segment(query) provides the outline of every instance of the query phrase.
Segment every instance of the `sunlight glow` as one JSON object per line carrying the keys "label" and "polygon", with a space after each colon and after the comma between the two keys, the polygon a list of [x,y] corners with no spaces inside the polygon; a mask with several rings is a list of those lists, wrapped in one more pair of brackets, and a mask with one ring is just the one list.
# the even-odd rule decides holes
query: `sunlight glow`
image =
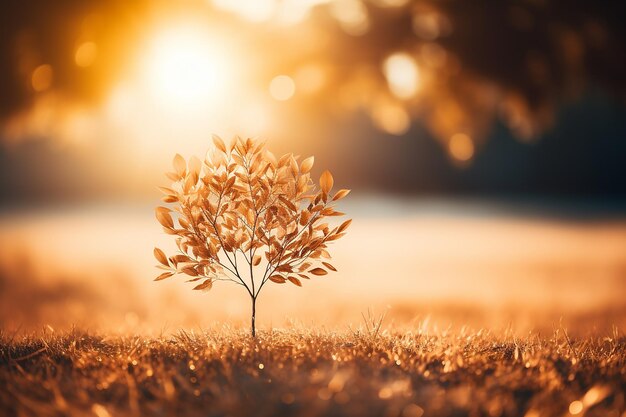
{"label": "sunlight glow", "polygon": [[419,69],[413,57],[406,53],[395,53],[387,58],[384,62],[383,66],[383,70],[391,91],[395,95],[399,98],[406,99],[413,97],[418,92],[420,78]]}
{"label": "sunlight glow", "polygon": [[233,12],[247,20],[253,22],[261,22],[266,21],[272,18],[276,12],[278,4],[276,0],[213,0],[213,4],[218,8],[227,11]]}
{"label": "sunlight glow", "polygon": [[235,14],[244,19],[250,22],[259,23],[267,22],[273,20],[279,23],[288,25],[298,23],[305,19],[309,14],[310,10],[316,6],[322,4],[328,3],[332,0],[230,0],[211,0],[213,6],[221,10]]}
{"label": "sunlight glow", "polygon": [[366,34],[370,27],[370,21],[367,7],[359,0],[335,0],[330,5],[330,10],[331,14],[338,22],[343,30],[350,35],[355,36]]}
{"label": "sunlight glow", "polygon": [[146,63],[147,82],[152,93],[165,103],[170,103],[176,106],[184,106],[188,107],[215,104],[225,96],[230,78],[228,55],[217,48],[218,42],[214,39],[204,29],[191,27],[182,27],[163,32],[153,38],[149,48]]}

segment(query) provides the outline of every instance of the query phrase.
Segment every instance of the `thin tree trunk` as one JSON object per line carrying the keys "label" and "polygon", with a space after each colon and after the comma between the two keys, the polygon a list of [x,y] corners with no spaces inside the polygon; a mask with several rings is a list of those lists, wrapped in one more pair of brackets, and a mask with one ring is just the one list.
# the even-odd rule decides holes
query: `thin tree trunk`
{"label": "thin tree trunk", "polygon": [[252,297],[252,307],[251,326],[251,333],[253,338],[257,337],[256,336],[255,322],[256,306],[256,297]]}

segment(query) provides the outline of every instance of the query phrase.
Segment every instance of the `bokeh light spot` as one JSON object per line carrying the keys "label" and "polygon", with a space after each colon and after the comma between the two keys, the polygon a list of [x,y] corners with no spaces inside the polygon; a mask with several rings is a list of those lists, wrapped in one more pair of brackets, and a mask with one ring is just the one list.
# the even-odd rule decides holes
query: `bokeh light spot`
{"label": "bokeh light spot", "polygon": [[367,9],[361,0],[335,0],[330,5],[330,11],[332,15],[338,22],[342,29],[349,35],[358,36],[365,34],[369,29],[370,25],[370,21]]}
{"label": "bokeh light spot", "polygon": [[50,88],[53,80],[53,70],[51,65],[47,64],[44,64],[37,67],[33,72],[31,76],[31,85],[34,91],[39,92],[45,91]]}
{"label": "bokeh light spot", "polygon": [[384,102],[376,106],[372,111],[371,116],[374,123],[378,128],[390,134],[397,135],[403,135],[408,131],[411,121],[410,117],[403,107],[396,103],[388,102]]}
{"label": "bokeh light spot", "polygon": [[274,77],[270,83],[269,88],[270,93],[273,98],[280,101],[284,101],[290,99],[294,95],[295,91],[295,84],[292,78],[283,74],[278,76]]}
{"label": "bokeh light spot", "polygon": [[419,417],[423,416],[424,412],[424,411],[421,407],[416,404],[407,404],[409,405],[405,406],[402,412],[402,417]]}
{"label": "bokeh light spot", "polygon": [[77,49],[74,56],[76,65],[83,68],[91,66],[95,61],[97,57],[98,51],[97,45],[93,42],[83,42]]}
{"label": "bokeh light spot", "polygon": [[440,36],[440,30],[436,14],[432,13],[419,13],[413,16],[413,29],[416,35],[421,38],[427,40],[433,40]]}
{"label": "bokeh light spot", "polygon": [[406,99],[413,97],[417,93],[419,86],[419,69],[413,57],[405,53],[397,53],[388,57],[384,62],[383,67],[383,71],[388,83],[391,92],[399,98]]}
{"label": "bokeh light spot", "polygon": [[569,406],[569,410],[570,414],[575,415],[580,414],[583,410],[583,403],[580,401],[576,400],[576,401],[571,402]]}
{"label": "bokeh light spot", "polygon": [[455,159],[459,161],[464,162],[470,160],[474,156],[475,148],[474,144],[471,138],[467,135],[463,133],[457,133],[452,136],[449,141],[448,146],[448,150],[451,156]]}

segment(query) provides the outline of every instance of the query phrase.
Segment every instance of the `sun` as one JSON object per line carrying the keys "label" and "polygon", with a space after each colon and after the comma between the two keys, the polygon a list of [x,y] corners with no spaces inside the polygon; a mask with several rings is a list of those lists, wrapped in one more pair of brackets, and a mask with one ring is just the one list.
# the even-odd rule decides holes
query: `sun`
{"label": "sun", "polygon": [[157,98],[162,104],[169,104],[179,107],[204,106],[218,103],[224,96],[231,81],[230,76],[228,54],[220,48],[220,40],[201,27],[187,26],[169,28],[156,33],[149,43],[144,66],[144,76],[151,94]]}

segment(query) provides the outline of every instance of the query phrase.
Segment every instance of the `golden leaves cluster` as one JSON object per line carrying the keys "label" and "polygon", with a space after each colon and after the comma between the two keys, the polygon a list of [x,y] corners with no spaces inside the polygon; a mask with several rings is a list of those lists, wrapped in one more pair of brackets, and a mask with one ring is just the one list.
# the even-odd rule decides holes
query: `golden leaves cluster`
{"label": "golden leaves cluster", "polygon": [[[299,162],[299,158],[290,153],[278,158],[265,149],[264,143],[256,140],[236,138],[227,146],[219,137],[213,136],[214,150],[202,161],[194,157],[187,161],[177,153],[173,161],[173,171],[166,174],[172,181],[171,187],[159,187],[164,194],[163,201],[173,207],[156,207],[156,218],[167,233],[175,236],[179,253],[169,257],[161,250],[155,247],[154,254],[163,272],[156,280],[166,279],[177,273],[187,274],[192,282],[201,281],[194,289],[207,291],[216,280],[230,280],[245,287],[254,298],[268,280],[277,283],[289,282],[301,287],[301,279],[324,275],[337,269],[324,259],[330,259],[328,244],[342,237],[352,220],[345,221],[338,226],[331,226],[325,219],[345,214],[334,209],[334,203],[347,195],[350,190],[342,189],[332,194],[334,181],[330,172],[326,171],[319,177],[319,190],[309,174],[315,161],[312,156]],[[249,268],[244,268],[236,261],[243,256]],[[253,269],[261,269],[255,279]],[[244,269],[249,269],[249,273],[244,275]]]}

